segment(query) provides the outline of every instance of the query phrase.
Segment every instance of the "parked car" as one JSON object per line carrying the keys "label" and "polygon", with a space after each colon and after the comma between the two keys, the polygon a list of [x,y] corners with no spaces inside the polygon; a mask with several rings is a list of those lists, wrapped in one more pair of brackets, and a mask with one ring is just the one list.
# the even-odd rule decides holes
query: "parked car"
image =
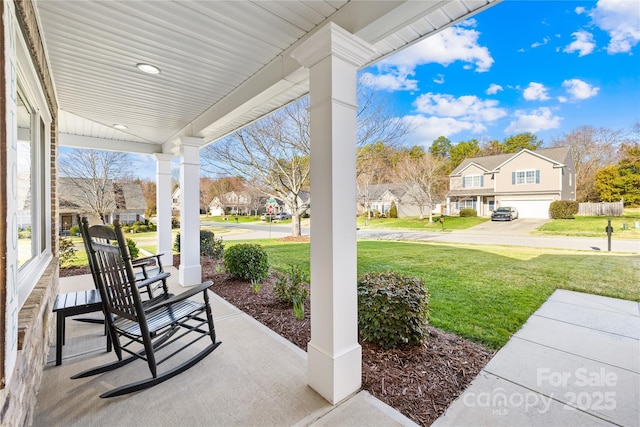
{"label": "parked car", "polygon": [[273,215],[267,213],[263,213],[262,215],[261,213],[260,219],[263,221],[267,221],[268,218],[273,218]]}
{"label": "parked car", "polygon": [[282,213],[277,213],[274,218],[276,220],[284,220],[291,219],[291,214],[284,212],[280,212]]}
{"label": "parked car", "polygon": [[495,210],[491,215],[491,220],[494,221],[502,220],[510,221],[518,218],[518,212],[516,208],[512,207],[500,207]]}

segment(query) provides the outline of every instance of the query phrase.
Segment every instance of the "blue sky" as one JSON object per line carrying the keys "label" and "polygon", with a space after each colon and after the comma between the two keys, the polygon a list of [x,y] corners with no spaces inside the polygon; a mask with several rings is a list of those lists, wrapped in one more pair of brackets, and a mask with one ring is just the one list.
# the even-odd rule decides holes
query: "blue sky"
{"label": "blue sky", "polygon": [[427,147],[441,134],[454,142],[475,138],[480,141],[503,138],[523,132],[533,132],[547,144],[582,125],[615,129],[629,129],[635,120],[640,120],[640,4],[639,0],[563,1],[524,1],[506,0],[465,21],[378,63],[361,72],[361,82],[392,94],[398,116],[413,123],[416,129],[409,142]]}
{"label": "blue sky", "polygon": [[[361,83],[390,94],[397,118],[410,121],[415,131],[405,139],[407,145],[422,145],[428,148],[439,135],[447,136],[453,143],[474,138],[482,141],[505,138],[523,132],[532,132],[547,144],[582,125],[629,130],[635,121],[640,121],[640,0],[565,1],[540,0],[536,1],[505,0],[498,4],[453,27],[447,29],[360,72]],[[155,163],[149,156],[135,155],[133,168],[143,178],[154,179]]]}

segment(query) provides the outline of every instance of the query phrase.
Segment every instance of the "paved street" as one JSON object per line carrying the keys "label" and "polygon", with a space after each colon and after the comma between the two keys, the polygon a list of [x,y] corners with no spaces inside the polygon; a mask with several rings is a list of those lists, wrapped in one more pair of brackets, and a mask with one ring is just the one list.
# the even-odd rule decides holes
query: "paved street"
{"label": "paved street", "polygon": [[[487,222],[465,230],[454,230],[450,232],[431,232],[367,229],[363,228],[357,231],[357,239],[404,240],[427,241],[450,243],[462,243],[488,245],[506,245],[580,250],[603,251],[608,251],[608,243],[606,238],[588,238],[557,236],[535,236],[527,233],[543,224],[544,220],[519,219],[510,223],[494,222]],[[285,237],[291,234],[291,224],[285,224],[237,224],[233,222],[208,222],[202,221],[203,225],[236,229],[234,233],[223,236],[224,240],[235,240]],[[640,253],[640,241],[633,239],[612,239],[611,252]],[[308,235],[310,230],[307,223],[303,223],[302,233]]]}

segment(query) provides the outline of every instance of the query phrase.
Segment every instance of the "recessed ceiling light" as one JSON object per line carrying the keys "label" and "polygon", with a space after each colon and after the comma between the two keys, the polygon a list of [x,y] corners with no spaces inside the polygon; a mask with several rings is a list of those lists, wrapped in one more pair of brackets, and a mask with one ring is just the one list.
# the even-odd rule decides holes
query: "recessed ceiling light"
{"label": "recessed ceiling light", "polygon": [[150,74],[159,74],[161,70],[157,67],[153,65],[144,63],[140,63],[136,64],[136,66],[139,70],[145,73]]}
{"label": "recessed ceiling light", "polygon": [[120,130],[125,130],[129,128],[125,125],[121,124],[114,124],[113,127]]}

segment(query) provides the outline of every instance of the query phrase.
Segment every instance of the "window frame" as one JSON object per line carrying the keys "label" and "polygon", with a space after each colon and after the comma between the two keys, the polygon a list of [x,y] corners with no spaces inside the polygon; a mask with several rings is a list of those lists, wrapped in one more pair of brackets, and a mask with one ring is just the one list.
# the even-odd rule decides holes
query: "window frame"
{"label": "window frame", "polygon": [[463,188],[481,188],[483,185],[483,175],[479,174],[475,174],[471,175],[467,175],[463,176]]}
{"label": "window frame", "polygon": [[539,169],[524,169],[522,170],[518,170],[514,171],[515,177],[514,181],[514,185],[530,185],[539,183]]}
{"label": "window frame", "polygon": [[[22,308],[24,304],[52,259],[53,255],[52,244],[52,224],[50,220],[52,216],[51,195],[51,124],[53,119],[37,73],[24,38],[18,26],[16,26],[16,52],[17,56],[16,79],[18,84],[16,88],[16,97],[20,93],[24,100],[32,108],[31,123],[32,128],[31,147],[36,152],[31,154],[31,204],[32,256],[29,261],[20,267],[17,272],[18,300],[18,307]],[[40,250],[34,251],[34,245],[39,245]],[[11,229],[11,233],[17,233],[17,223],[15,230]]]}

